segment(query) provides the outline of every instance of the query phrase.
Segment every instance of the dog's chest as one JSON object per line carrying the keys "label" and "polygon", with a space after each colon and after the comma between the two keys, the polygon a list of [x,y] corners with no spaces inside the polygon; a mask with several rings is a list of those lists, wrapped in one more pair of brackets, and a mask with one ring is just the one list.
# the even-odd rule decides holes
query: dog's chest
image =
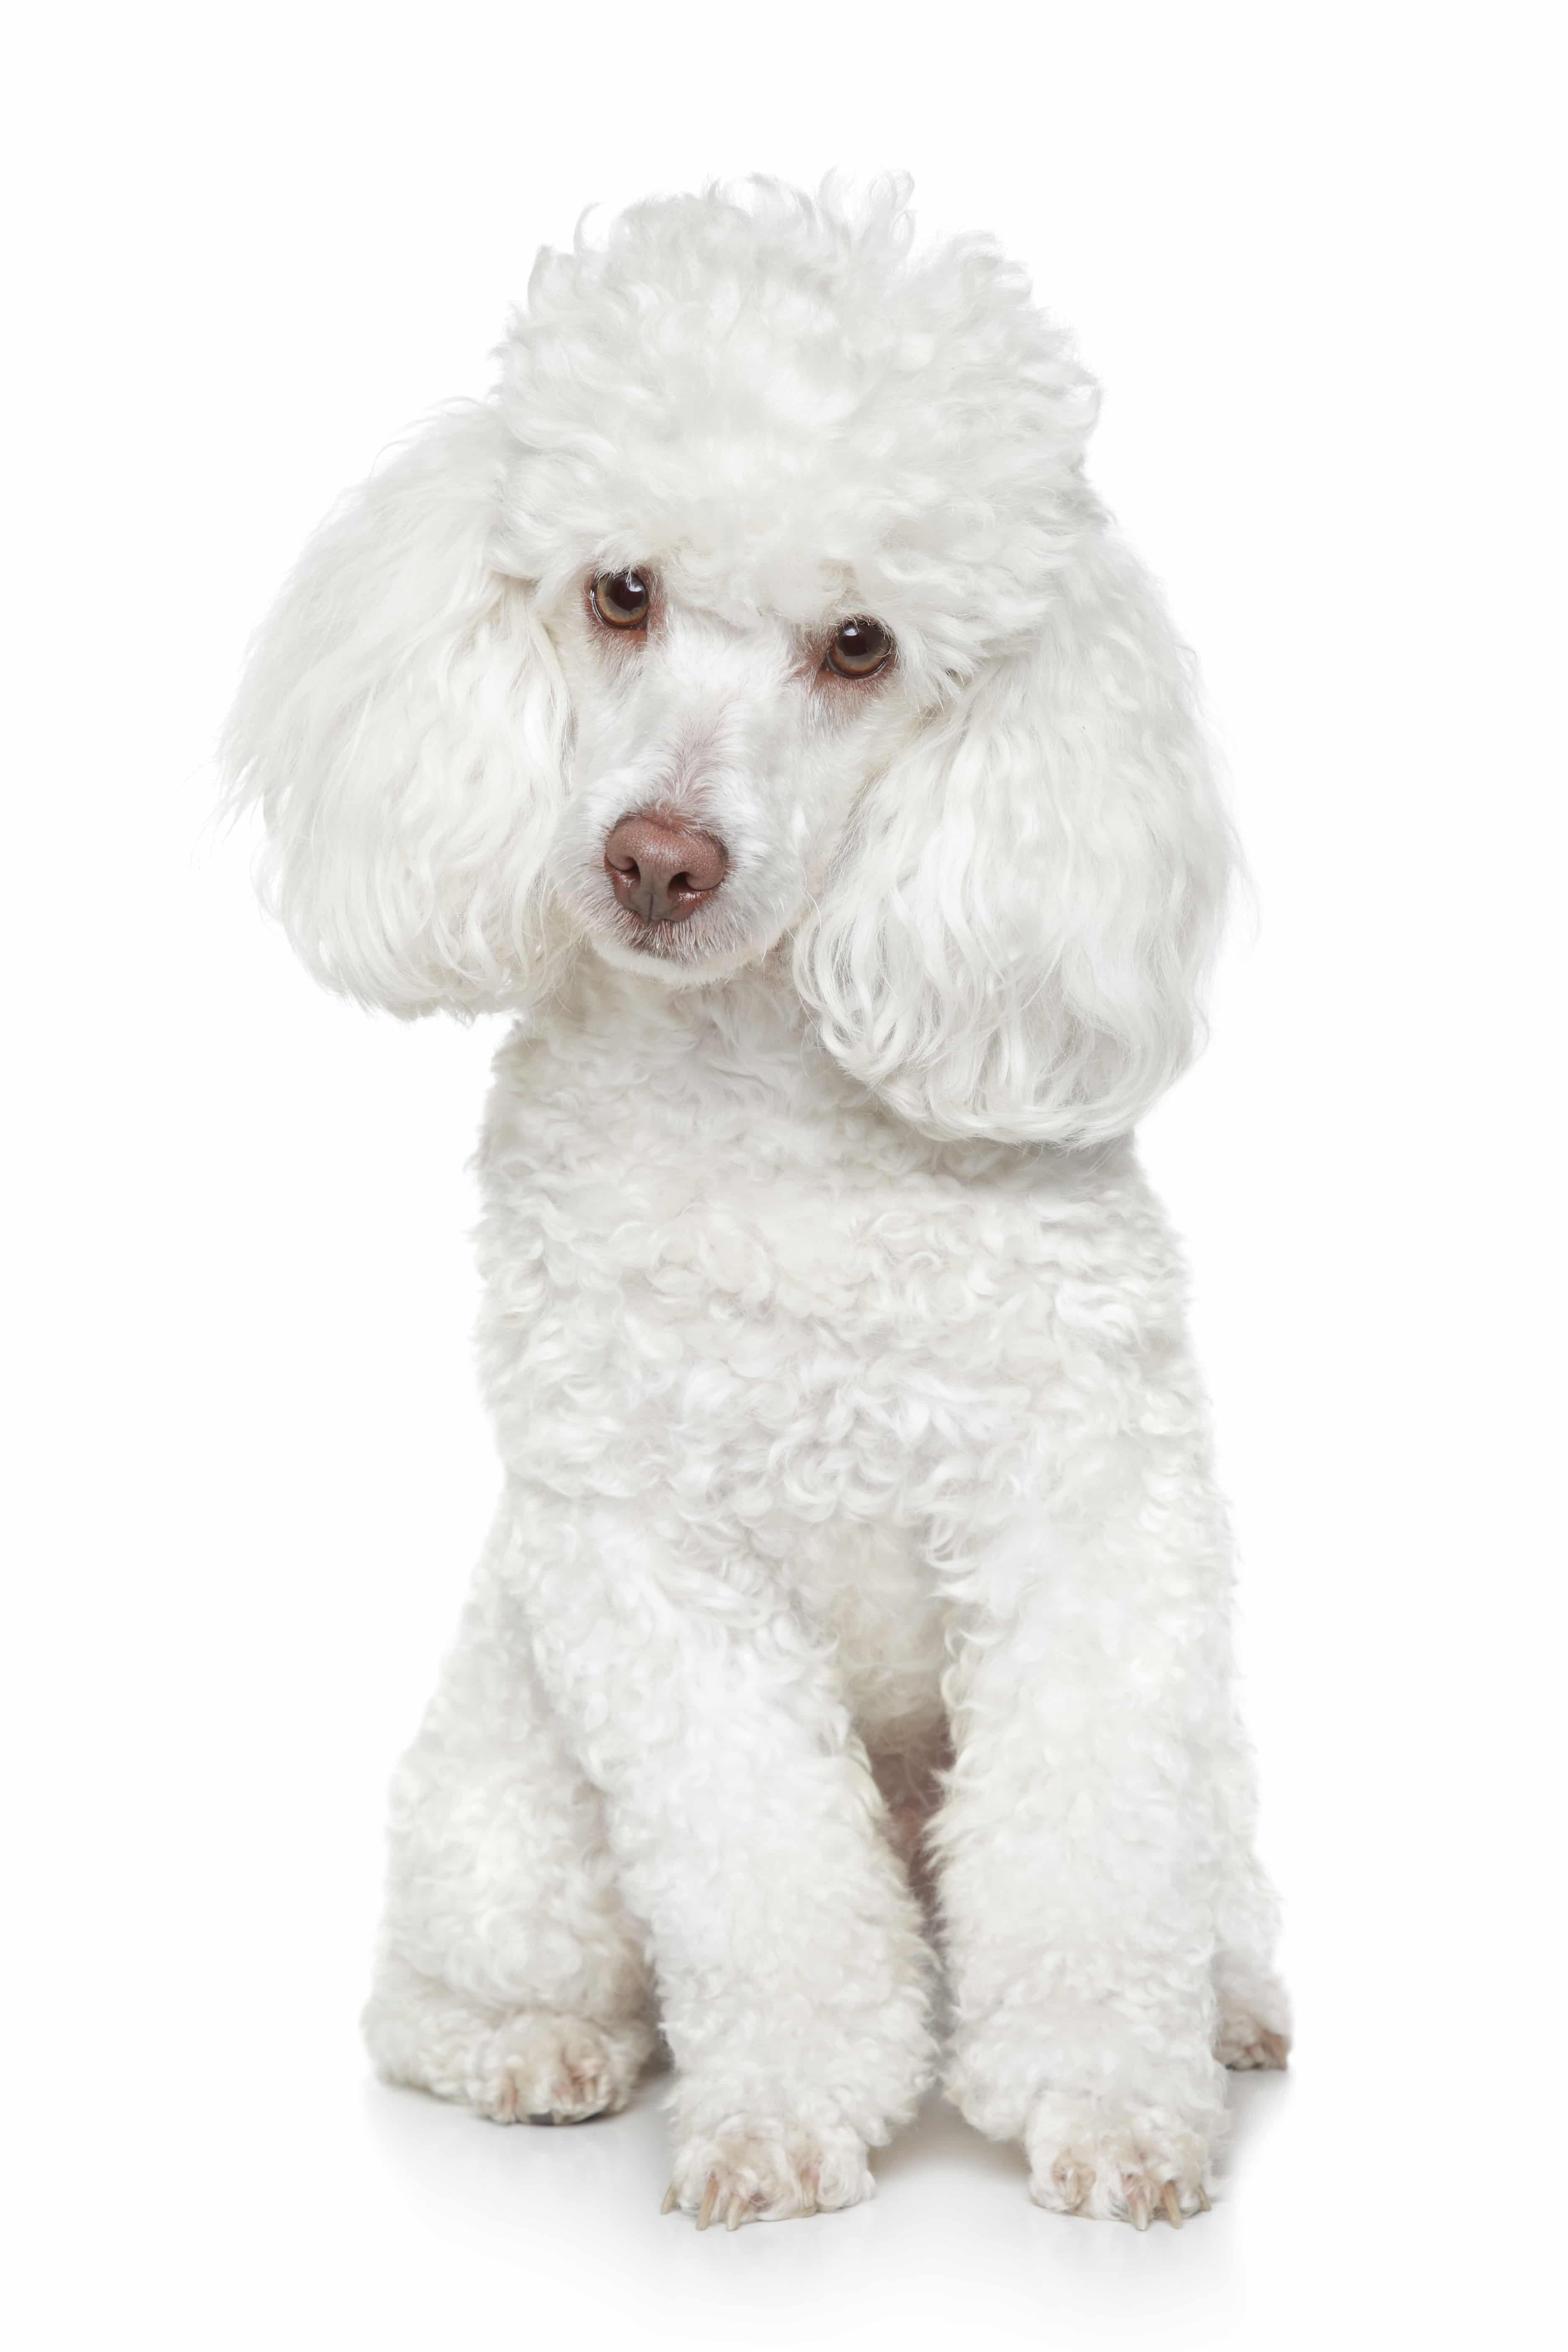
{"label": "dog's chest", "polygon": [[644,1122],[631,1149],[605,1130],[563,1135],[544,1123],[516,1133],[503,1160],[487,1166],[486,1274],[524,1339],[521,1314],[563,1318],[563,1337],[580,1361],[595,1342],[623,1347],[626,1363],[700,1366],[762,1381],[787,1361],[799,1376],[836,1362],[994,1380],[1008,1369],[1023,1374],[1054,1341],[1058,1306],[1078,1285],[1098,1280],[1096,1218],[1050,1189],[958,1181],[906,1150],[889,1157],[877,1127],[849,1120],[832,1132],[774,1111],[724,1128],[664,1133]]}
{"label": "dog's chest", "polygon": [[628,1068],[581,1034],[516,1040],[500,1056],[483,1151],[486,1378],[498,1411],[542,1424],[590,1410],[612,1420],[637,1444],[689,1465],[721,1450],[727,1487],[751,1478],[814,1509],[885,1507],[917,1458],[1005,1445],[1086,1352],[1113,1357],[1165,1318],[1174,1297],[1163,1231],[1128,1157],[1093,1166],[1016,1154],[944,1151],[811,1070],[793,1040],[721,1069],[671,1051],[661,1062],[658,1033]]}
{"label": "dog's chest", "polygon": [[1163,1230],[1128,1154],[1083,1166],[996,1152],[944,1153],[848,1092],[813,1091],[795,1064],[740,1067],[726,1086],[648,1057],[637,1098],[618,1095],[582,1035],[518,1041],[500,1056],[483,1150],[481,1369],[508,1463],[563,1501],[635,1507],[704,1573],[777,1577],[837,1656],[855,1717],[873,1743],[931,1728],[947,1631],[935,1561],[1010,1510],[1039,1455],[1110,1443],[1135,1406],[1137,1360],[1172,1327],[1179,1289]]}

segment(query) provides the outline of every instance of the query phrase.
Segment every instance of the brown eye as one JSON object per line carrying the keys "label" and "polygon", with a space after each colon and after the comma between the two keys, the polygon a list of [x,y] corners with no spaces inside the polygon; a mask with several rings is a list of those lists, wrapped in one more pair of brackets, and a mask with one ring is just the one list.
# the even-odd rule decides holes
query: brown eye
{"label": "brown eye", "polygon": [[874,619],[862,616],[850,619],[840,625],[829,646],[826,657],[827,666],[842,677],[861,679],[870,677],[885,667],[891,658],[893,648],[891,637],[883,625]]}
{"label": "brown eye", "polygon": [[607,626],[623,631],[634,631],[646,625],[651,601],[651,587],[647,576],[634,569],[599,574],[592,583],[591,597],[595,613]]}

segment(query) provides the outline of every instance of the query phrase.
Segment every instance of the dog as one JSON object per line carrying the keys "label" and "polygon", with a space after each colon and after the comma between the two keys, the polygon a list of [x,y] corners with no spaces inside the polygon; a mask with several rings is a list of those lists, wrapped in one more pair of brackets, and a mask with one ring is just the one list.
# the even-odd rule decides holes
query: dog
{"label": "dog", "polygon": [[1277,1906],[1254,1853],[1252,1769],[1232,1693],[1230,1547],[1184,1323],[1181,1261],[1132,1148],[1134,1124],[1189,1062],[1236,858],[1182,644],[1083,475],[1096,387],[991,240],[917,240],[905,182],[805,194],[764,180],[645,203],[536,263],[490,397],[441,413],[328,520],[257,636],[225,742],[229,794],[265,817],[264,890],[310,969],[348,998],[402,1015],[510,1013],[481,1141],[482,1383],[498,1433],[505,1488],[454,1652],[394,1790],[390,1886],[365,2032],[379,2072],[503,2121],[570,2123],[622,2107],[662,2039],[673,2065],[671,2210],[735,2225],[850,2207],[933,2076],[982,2134],[1022,2143],[1040,2205],[1144,2225],[1206,2208],[1225,2120],[1224,2068],[1284,2064],[1290,2025],[1271,1960]]}

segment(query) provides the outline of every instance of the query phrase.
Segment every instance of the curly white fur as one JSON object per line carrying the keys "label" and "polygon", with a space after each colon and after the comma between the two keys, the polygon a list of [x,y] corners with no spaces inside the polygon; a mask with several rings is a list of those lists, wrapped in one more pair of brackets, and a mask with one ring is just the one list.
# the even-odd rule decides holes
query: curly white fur
{"label": "curly white fur", "polygon": [[[854,204],[760,184],[637,206],[599,242],[541,256],[492,398],[441,417],[353,499],[316,539],[257,643],[227,742],[236,793],[265,810],[273,898],[301,954],[334,987],[401,1013],[511,1009],[482,1146],[483,1373],[506,1470],[505,1496],[459,1641],[396,1790],[389,1908],[367,2032],[382,2069],[499,2117],[575,2118],[624,2102],[662,2028],[675,2059],[676,2202],[733,2221],[845,2204],[869,2192],[867,2155],[908,2116],[936,2062],[919,1879],[931,1871],[953,2011],[947,2086],[981,2130],[1023,2140],[1041,2202],[1141,2221],[1202,2203],[1223,2121],[1222,2064],[1280,2063],[1288,2018],[1269,1966],[1273,1903],[1252,1855],[1250,1771],[1230,1692],[1229,1557],[1171,1241],[1127,1139],[1191,1054],[1231,856],[1179,643],[1080,471],[1095,394],[1066,341],[987,241],[917,248],[901,185]],[[652,934],[616,904],[604,861],[607,832],[639,809],[700,825],[728,848],[725,884],[687,923]],[[647,635],[613,640],[584,593],[594,576],[629,566],[656,583]],[[883,623],[897,656],[868,684],[832,678],[822,650],[852,615]]]}

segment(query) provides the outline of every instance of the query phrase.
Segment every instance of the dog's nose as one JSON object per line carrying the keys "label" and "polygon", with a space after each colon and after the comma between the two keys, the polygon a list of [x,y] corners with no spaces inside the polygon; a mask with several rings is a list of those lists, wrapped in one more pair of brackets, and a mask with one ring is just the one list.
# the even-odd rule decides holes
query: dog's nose
{"label": "dog's nose", "polygon": [[647,813],[624,817],[609,833],[605,845],[604,862],[618,902],[648,923],[682,922],[721,886],[729,863],[724,846],[713,835]]}

